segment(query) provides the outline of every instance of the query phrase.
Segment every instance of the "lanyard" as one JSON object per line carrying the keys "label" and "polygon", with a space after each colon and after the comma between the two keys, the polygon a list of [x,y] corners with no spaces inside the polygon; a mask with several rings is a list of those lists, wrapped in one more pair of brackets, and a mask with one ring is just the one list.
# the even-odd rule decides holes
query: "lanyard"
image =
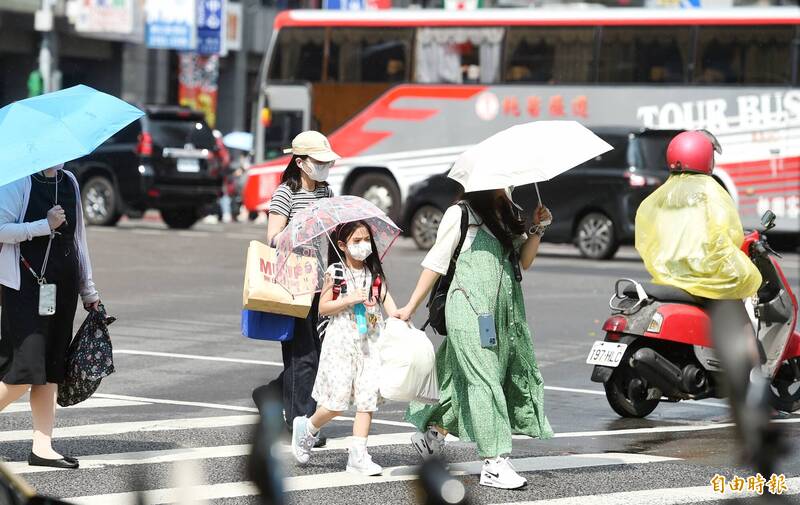
{"label": "lanyard", "polygon": [[[50,235],[48,242],[42,267],[41,274],[37,275],[35,271],[27,259],[20,255],[20,260],[25,267],[27,268],[37,281],[39,285],[46,284],[45,273],[51,249],[52,242],[56,232],[52,229]],[[58,197],[58,173],[57,171],[55,181],[55,193],[54,206],[57,205]]]}

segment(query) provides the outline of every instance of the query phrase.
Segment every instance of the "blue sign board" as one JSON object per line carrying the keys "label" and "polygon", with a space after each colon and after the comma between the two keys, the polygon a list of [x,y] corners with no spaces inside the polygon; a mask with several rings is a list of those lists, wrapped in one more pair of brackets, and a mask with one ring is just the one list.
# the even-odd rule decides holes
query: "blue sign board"
{"label": "blue sign board", "polygon": [[225,0],[198,0],[197,7],[197,53],[207,55],[214,54],[218,54],[222,52],[222,28],[225,17]]}
{"label": "blue sign board", "polygon": [[168,49],[190,51],[195,49],[197,32],[195,0],[145,0],[145,10],[147,19],[145,31],[146,45],[151,48]]}
{"label": "blue sign board", "polygon": [[323,0],[323,8],[333,10],[365,10],[365,0]]}

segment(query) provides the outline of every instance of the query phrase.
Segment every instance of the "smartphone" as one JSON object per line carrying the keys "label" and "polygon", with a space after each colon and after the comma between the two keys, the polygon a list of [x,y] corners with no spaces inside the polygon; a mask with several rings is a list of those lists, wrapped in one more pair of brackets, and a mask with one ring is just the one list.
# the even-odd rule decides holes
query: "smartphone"
{"label": "smartphone", "polygon": [[41,284],[39,287],[39,316],[51,316],[55,314],[56,308],[56,284]]}
{"label": "smartphone", "polygon": [[482,347],[485,348],[494,347],[497,342],[495,323],[493,315],[489,314],[483,314],[478,317],[480,338]]}

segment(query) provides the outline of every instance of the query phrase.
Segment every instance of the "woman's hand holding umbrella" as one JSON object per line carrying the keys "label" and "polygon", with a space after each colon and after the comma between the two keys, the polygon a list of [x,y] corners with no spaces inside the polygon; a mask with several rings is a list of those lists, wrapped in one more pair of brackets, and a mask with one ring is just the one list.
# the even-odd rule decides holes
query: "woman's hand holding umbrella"
{"label": "woman's hand holding umbrella", "polygon": [[548,208],[539,203],[534,213],[533,222],[534,225],[538,225],[547,226],[552,222],[552,214]]}
{"label": "woman's hand holding umbrella", "polygon": [[55,230],[57,229],[66,222],[66,217],[64,209],[60,205],[56,205],[48,211],[47,215],[47,219],[51,230]]}

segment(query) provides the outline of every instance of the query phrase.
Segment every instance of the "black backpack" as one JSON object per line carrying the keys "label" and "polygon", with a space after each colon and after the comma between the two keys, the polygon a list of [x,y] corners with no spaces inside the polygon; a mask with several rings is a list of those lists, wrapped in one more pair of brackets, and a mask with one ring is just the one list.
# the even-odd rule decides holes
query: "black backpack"
{"label": "black backpack", "polygon": [[429,313],[428,319],[422,327],[423,331],[429,324],[437,334],[447,336],[445,309],[448,292],[454,276],[457,262],[466,237],[469,221],[469,210],[464,202],[459,202],[458,204],[462,211],[461,215],[460,230],[460,238],[457,246],[451,258],[447,274],[438,278],[432,290],[427,306]]}

